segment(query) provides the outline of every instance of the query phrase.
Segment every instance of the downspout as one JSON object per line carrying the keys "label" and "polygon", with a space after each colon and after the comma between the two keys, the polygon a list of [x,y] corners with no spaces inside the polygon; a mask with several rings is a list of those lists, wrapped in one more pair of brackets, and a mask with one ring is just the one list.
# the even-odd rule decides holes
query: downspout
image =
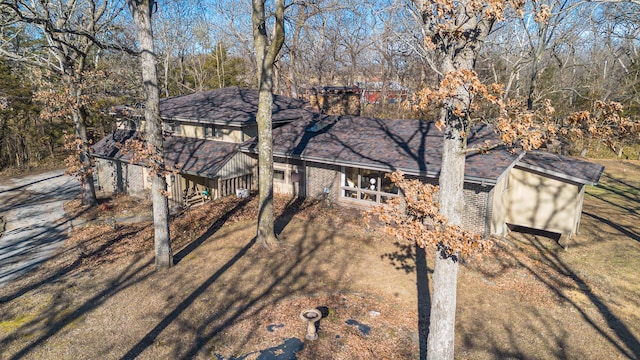
{"label": "downspout", "polygon": [[485,218],[485,225],[484,238],[488,238],[490,235],[490,230],[492,215],[493,204],[494,192],[496,188],[496,186],[494,186],[491,191],[489,191],[487,200]]}
{"label": "downspout", "polygon": [[586,185],[583,184],[580,191],[579,192],[579,200],[575,216],[576,216],[576,220],[574,222],[574,227],[572,235],[578,234],[579,227],[581,222],[581,218],[583,207],[584,199],[585,195]]}
{"label": "downspout", "polygon": [[308,196],[309,192],[308,186],[309,182],[309,174],[307,166],[306,160],[304,160],[303,159],[302,164],[304,175],[303,183],[304,185],[304,197],[306,198]]}

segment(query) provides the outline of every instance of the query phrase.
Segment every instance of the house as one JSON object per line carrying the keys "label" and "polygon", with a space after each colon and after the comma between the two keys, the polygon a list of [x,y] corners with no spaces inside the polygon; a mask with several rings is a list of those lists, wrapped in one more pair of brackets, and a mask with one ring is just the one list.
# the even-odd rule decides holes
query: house
{"label": "house", "polygon": [[[347,115],[328,115],[305,110],[302,104],[280,97],[274,109],[274,192],[305,197],[320,197],[341,205],[366,208],[374,204],[384,204],[388,198],[399,195],[385,174],[398,169],[409,175],[437,185],[440,170],[443,135],[432,123],[420,120],[386,120]],[[505,235],[510,224],[571,235],[578,231],[585,186],[597,184],[604,167],[589,162],[543,152],[513,152],[505,147],[499,147],[485,154],[471,152],[467,155],[464,187],[465,209],[462,221],[467,228],[485,235]],[[173,184],[180,179],[180,184],[171,189],[173,198],[193,184],[201,187],[195,190],[208,189],[216,197],[234,193],[224,189],[235,188],[222,182],[233,180],[241,186],[252,186],[256,171],[257,141],[248,137],[255,133],[255,119],[250,120],[258,107],[232,97],[234,92],[248,100],[251,90],[215,90],[230,96],[212,106],[207,102],[189,103],[198,99],[218,98],[213,94],[167,99],[161,105],[161,114],[165,122],[179,121],[182,135],[185,127],[207,124],[214,119],[221,126],[235,123],[235,116],[242,113],[242,135],[232,139],[248,141],[223,141],[201,137],[170,136],[166,137],[167,161],[179,170]],[[127,156],[115,145],[136,132],[122,129],[95,144],[96,155],[100,160],[98,177],[101,188],[106,189],[105,179],[114,184],[128,180],[130,190],[139,177],[129,171],[125,180],[118,180],[117,166],[124,166]],[[500,142],[495,132],[489,126],[478,126],[471,130],[467,143],[471,147]],[[167,110],[181,108],[180,116]],[[144,168],[137,166],[142,173],[144,182]]]}
{"label": "house", "polygon": [[[349,206],[367,207],[373,204],[383,204],[390,197],[397,196],[398,192],[384,175],[397,169],[409,176],[418,177],[436,185],[440,171],[443,134],[432,123],[419,120],[386,120],[347,116],[319,116],[307,121],[293,122],[274,130],[274,167],[279,174],[275,181],[281,193],[296,189],[297,194],[309,196],[324,196],[334,202]],[[466,227],[484,235],[505,235],[508,230],[507,225],[517,225],[570,235],[576,234],[579,224],[585,185],[596,185],[604,167],[589,162],[542,152],[528,152],[512,153],[507,147],[499,147],[485,154],[469,153],[466,160],[464,193],[465,207],[463,222]],[[489,126],[479,126],[472,131],[468,140],[468,147],[500,142],[498,137]],[[255,153],[255,141],[241,145],[242,152]]]}
{"label": "house", "polygon": [[410,93],[408,88],[396,82],[390,82],[386,85],[380,81],[369,82],[359,83],[358,86],[362,89],[361,92],[362,103],[367,104],[376,104],[387,103],[389,104],[402,103],[410,99]]}
{"label": "house", "polygon": [[[239,189],[251,189],[254,185],[254,176],[257,164],[254,158],[238,151],[239,144],[256,136],[257,132],[256,116],[258,100],[258,91],[231,87],[188,95],[162,99],[160,103],[160,115],[163,121],[164,133],[165,163],[173,172],[167,176],[171,203],[175,206],[188,205],[197,201],[234,194]],[[152,186],[148,171],[142,163],[131,163],[132,155],[122,147],[129,140],[141,140],[145,124],[140,109],[122,106],[113,109],[111,114],[118,119],[119,128],[92,146],[95,160],[98,189],[106,193],[126,193],[143,197]],[[273,122],[275,126],[310,116],[310,111],[305,109],[304,101],[274,95]]]}

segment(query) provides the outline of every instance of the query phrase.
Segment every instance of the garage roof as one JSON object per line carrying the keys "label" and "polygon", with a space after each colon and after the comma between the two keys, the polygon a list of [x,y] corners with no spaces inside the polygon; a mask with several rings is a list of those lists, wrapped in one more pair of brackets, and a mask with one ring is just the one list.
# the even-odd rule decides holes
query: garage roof
{"label": "garage roof", "polygon": [[586,161],[574,158],[546,152],[540,151],[534,151],[532,152],[527,152],[517,164],[517,166],[540,172],[568,180],[588,185],[597,185],[605,167],[600,165]]}

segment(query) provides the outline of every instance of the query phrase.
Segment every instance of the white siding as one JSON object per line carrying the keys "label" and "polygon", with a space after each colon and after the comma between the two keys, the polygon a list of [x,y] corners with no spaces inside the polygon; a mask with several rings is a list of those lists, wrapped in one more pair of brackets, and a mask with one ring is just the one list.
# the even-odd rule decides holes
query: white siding
{"label": "white siding", "polygon": [[510,171],[506,223],[558,233],[571,235],[576,232],[581,212],[582,199],[584,186],[530,171],[522,169],[516,167]]}

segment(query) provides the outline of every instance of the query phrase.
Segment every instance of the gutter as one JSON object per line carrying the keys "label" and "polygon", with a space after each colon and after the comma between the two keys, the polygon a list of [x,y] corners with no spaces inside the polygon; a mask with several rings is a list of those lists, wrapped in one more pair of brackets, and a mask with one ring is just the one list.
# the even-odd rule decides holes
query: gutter
{"label": "gutter", "polygon": [[[216,168],[214,174],[200,173],[200,172],[175,169],[181,174],[190,175],[194,176],[207,178],[212,179],[216,177],[218,172],[222,169],[222,167],[230,160],[228,159],[218,167]],[[146,168],[148,168],[148,166],[144,164],[140,163],[132,163],[125,159],[120,159],[93,154],[90,155],[93,157],[111,161],[116,161]]]}
{"label": "gutter", "polygon": [[215,125],[220,125],[239,128],[245,127],[254,123],[250,122],[246,122],[240,123],[235,122],[215,121],[204,121],[201,119],[196,119],[177,117],[162,117],[161,115],[161,119],[168,122],[175,121],[192,124],[194,123],[198,124]]}
{"label": "gutter", "polygon": [[[279,157],[295,159],[303,161],[308,161],[325,164],[340,166],[346,166],[355,167],[386,172],[391,172],[397,170],[399,170],[408,175],[417,176],[424,176],[430,178],[438,178],[440,173],[441,172],[428,171],[424,172],[416,171],[413,169],[387,167],[372,165],[367,163],[357,162],[333,161],[310,156],[293,155],[284,153],[278,153],[274,152],[273,155]],[[496,185],[498,180],[468,176],[465,175],[464,180],[465,183],[469,183],[478,184],[484,186],[488,185],[492,186]],[[240,151],[255,154],[258,152],[245,146],[240,146]]]}
{"label": "gutter", "polygon": [[[171,117],[165,117],[161,116],[161,120],[170,122],[174,121],[191,124],[210,125],[219,125],[240,128],[248,127],[257,124],[254,120],[250,119],[245,121],[240,122],[217,120],[205,120],[198,118]],[[286,124],[294,121],[297,119],[277,120],[271,122],[274,124]]]}

